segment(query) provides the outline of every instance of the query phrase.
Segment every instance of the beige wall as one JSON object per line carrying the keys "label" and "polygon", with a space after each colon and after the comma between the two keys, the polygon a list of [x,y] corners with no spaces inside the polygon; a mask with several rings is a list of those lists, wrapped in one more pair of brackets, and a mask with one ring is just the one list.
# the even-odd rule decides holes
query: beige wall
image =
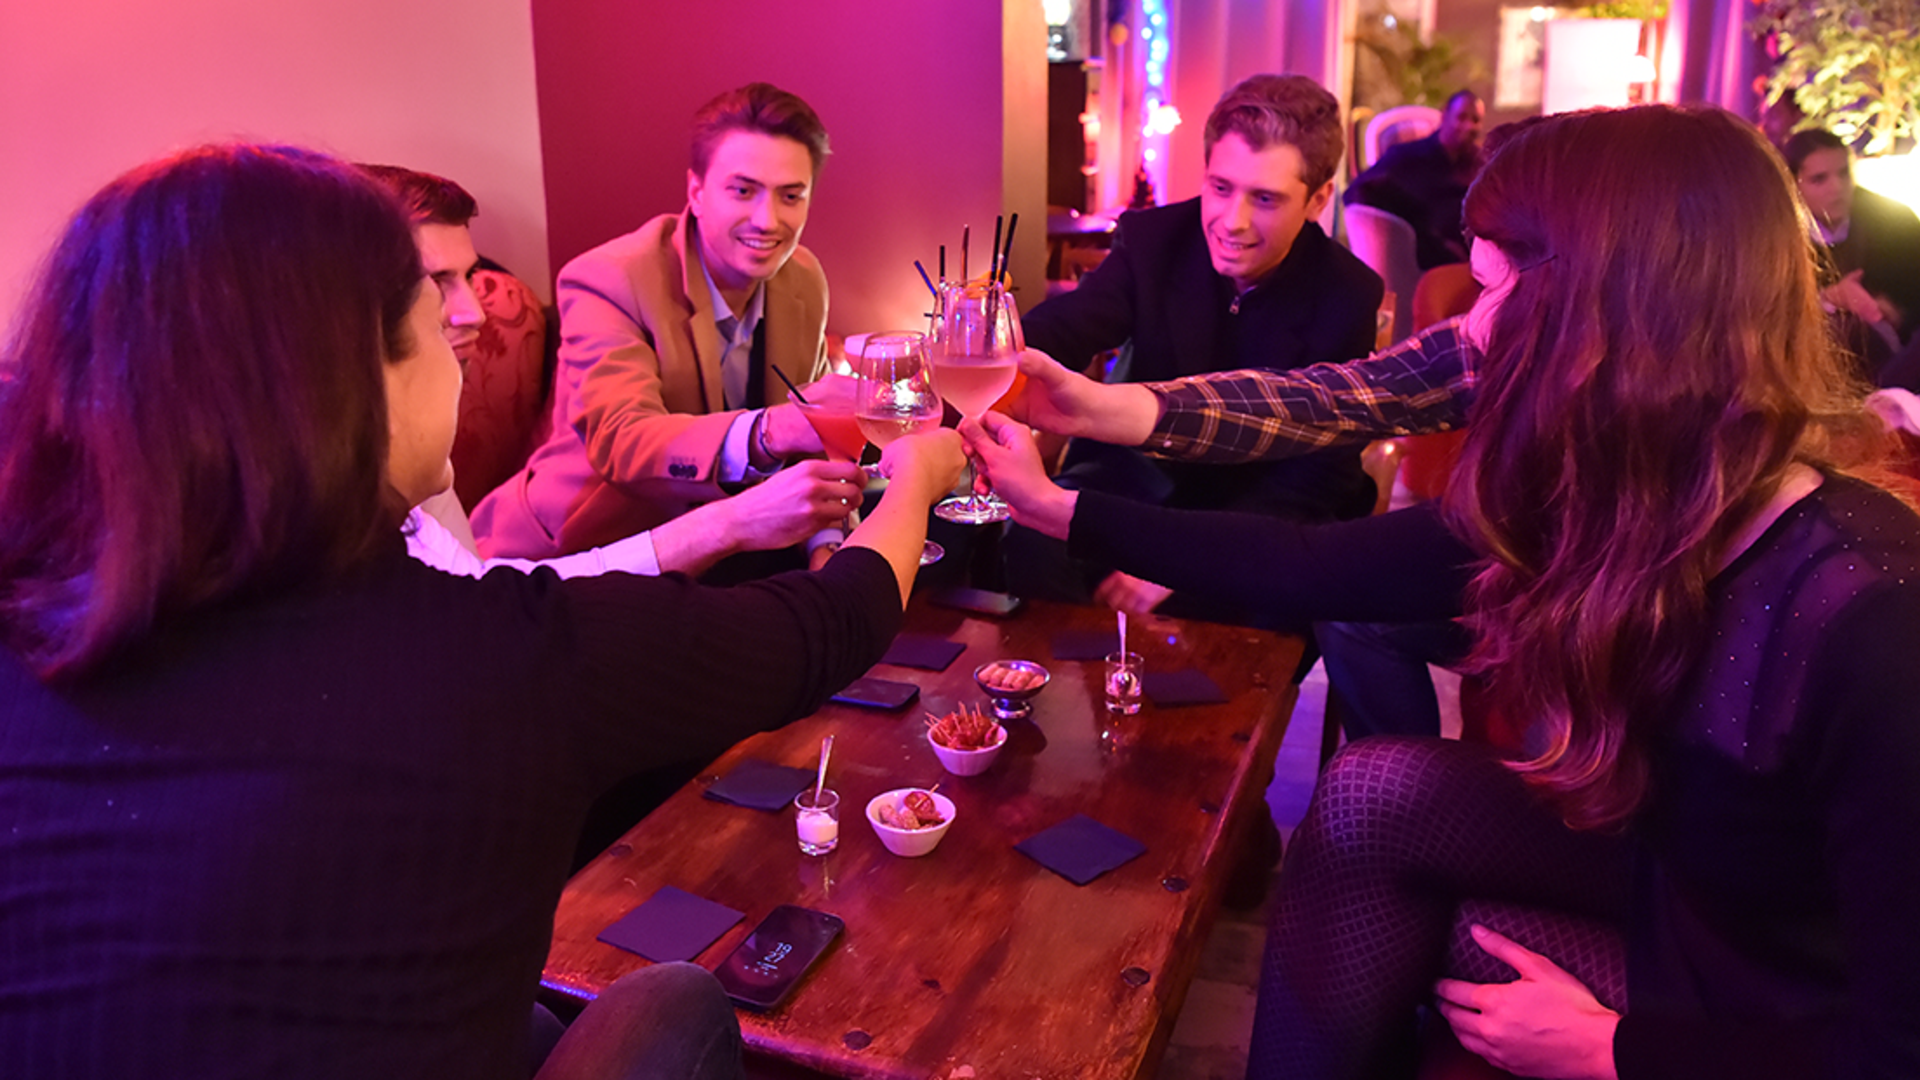
{"label": "beige wall", "polygon": [[113,175],[170,149],[234,137],[310,144],[356,159],[408,165],[448,175],[470,188],[482,205],[474,230],[481,250],[514,270],[544,294],[550,286],[528,0],[172,0],[164,4],[123,0],[0,1],[0,303],[0,321],[10,317],[32,270],[77,206]]}

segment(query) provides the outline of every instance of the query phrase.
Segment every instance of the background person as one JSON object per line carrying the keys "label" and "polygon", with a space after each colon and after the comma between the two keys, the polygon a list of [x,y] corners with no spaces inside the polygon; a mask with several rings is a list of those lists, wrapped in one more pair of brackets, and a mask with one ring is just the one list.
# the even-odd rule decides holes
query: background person
{"label": "background person", "polygon": [[[741,737],[806,714],[877,660],[897,630],[932,502],[956,480],[962,458],[950,433],[904,439],[888,449],[889,492],[828,567],[725,590],[621,573],[561,582],[549,573],[451,577],[407,558],[398,529],[410,506],[446,486],[461,375],[405,217],[391,198],[352,166],[299,149],[238,145],[194,150],[130,171],[83,206],[47,263],[0,364],[15,376],[0,385],[0,798],[12,824],[0,832],[0,1050],[8,1075],[154,1077],[525,1076],[531,1007],[570,853],[588,803],[603,785],[659,761],[718,752]],[[585,1012],[542,1075],[739,1075],[737,1024],[709,974],[666,966]],[[738,656],[753,656],[754,678],[738,678]]]}
{"label": "background person", "polygon": [[1391,145],[1376,162],[1356,177],[1343,197],[1347,205],[1366,205],[1396,215],[1413,227],[1416,235],[1416,259],[1420,270],[1468,261],[1467,243],[1461,228],[1461,203],[1481,164],[1481,139],[1486,106],[1471,90],[1462,89],[1447,99],[1439,126],[1428,136]]}
{"label": "background person", "polygon": [[1823,268],[1822,298],[1841,318],[1841,331],[1850,348],[1862,359],[1868,377],[1876,377],[1891,355],[1900,351],[1920,324],[1920,217],[1901,203],[1856,186],[1852,174],[1852,154],[1844,142],[1830,132],[1816,129],[1797,132],[1786,141],[1781,151],[1804,199],[1829,262]]}

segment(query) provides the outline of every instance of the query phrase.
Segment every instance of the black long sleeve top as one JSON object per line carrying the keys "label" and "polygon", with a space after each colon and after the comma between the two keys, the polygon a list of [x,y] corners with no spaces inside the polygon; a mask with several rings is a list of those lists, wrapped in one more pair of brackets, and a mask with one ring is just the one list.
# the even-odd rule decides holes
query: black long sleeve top
{"label": "black long sleeve top", "polygon": [[45,687],[12,655],[0,651],[0,1076],[49,1080],[61,1077],[454,1077],[522,1080],[529,1015],[574,842],[591,799],[621,775],[717,752],[745,736],[807,714],[879,658],[901,620],[896,578],[876,553],[849,548],[818,574],[792,574],[726,590],[621,574],[569,580],[502,569],[477,580],[441,574],[406,557],[398,536],[378,564],[353,580],[215,611],[161,632],[73,686]]}
{"label": "black long sleeve top", "polygon": [[[1711,625],[1691,677],[1661,719],[1652,793],[1631,825],[1640,855],[1628,938],[1629,1008],[1614,1038],[1621,1078],[1887,1078],[1920,1076],[1920,690],[1920,518],[1885,492],[1832,476],[1819,489],[1793,506],[1710,583]],[[1071,527],[1070,548],[1178,589],[1226,589],[1290,616],[1329,619],[1422,619],[1457,614],[1473,552],[1445,529],[1431,505],[1360,521],[1305,526],[1267,518],[1164,510],[1082,492]]]}

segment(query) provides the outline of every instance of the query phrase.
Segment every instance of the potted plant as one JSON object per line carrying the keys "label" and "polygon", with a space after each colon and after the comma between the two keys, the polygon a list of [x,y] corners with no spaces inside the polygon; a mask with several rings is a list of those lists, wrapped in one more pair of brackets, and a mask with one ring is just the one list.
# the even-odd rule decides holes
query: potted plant
{"label": "potted plant", "polygon": [[1916,21],[1914,0],[1755,0],[1761,13],[1750,25],[1777,63],[1767,79],[1767,101],[1791,98],[1807,118],[1802,127],[1820,126],[1853,143],[1863,156],[1885,155],[1909,148],[1920,131],[1920,19]]}

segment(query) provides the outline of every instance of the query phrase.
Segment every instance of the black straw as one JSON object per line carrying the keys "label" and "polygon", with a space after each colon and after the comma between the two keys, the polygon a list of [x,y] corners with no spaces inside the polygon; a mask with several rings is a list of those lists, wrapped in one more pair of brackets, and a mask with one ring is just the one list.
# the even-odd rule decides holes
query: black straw
{"label": "black straw", "polygon": [[1018,221],[1018,213],[1014,212],[1009,217],[1006,231],[1005,244],[1001,258],[1001,280],[1010,279],[1010,259],[1013,246],[1014,236]]}
{"label": "black straw", "polygon": [[999,281],[999,268],[998,264],[1004,219],[1004,215],[996,215],[996,226],[992,246],[989,251],[989,280],[995,282]]}
{"label": "black straw", "polygon": [[943,282],[947,280],[946,252],[946,248],[943,243],[938,250],[938,263],[939,279]]}
{"label": "black straw", "polygon": [[970,225],[963,225],[961,280],[963,288],[969,279],[970,243]]}
{"label": "black straw", "polygon": [[771,369],[788,388],[792,396],[805,406],[811,404],[787,375],[776,364],[768,364]]}
{"label": "black straw", "polygon": [[939,293],[921,262],[916,259],[913,264],[936,301],[939,299]]}

